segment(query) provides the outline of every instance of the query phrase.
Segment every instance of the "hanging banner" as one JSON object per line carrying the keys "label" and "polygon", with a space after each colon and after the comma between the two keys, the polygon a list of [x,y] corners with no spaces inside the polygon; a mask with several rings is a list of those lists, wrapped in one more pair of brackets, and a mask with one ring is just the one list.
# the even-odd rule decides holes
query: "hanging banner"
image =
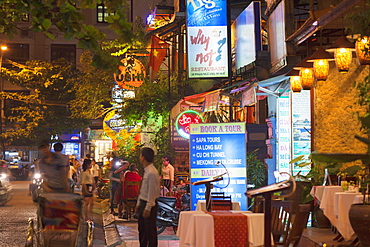
{"label": "hanging banner", "polygon": [[[244,122],[234,122],[230,123],[214,123],[190,124],[190,161],[191,183],[214,177],[223,174],[223,180],[217,182],[213,182],[214,188],[210,191],[215,192],[223,192],[227,195],[231,195],[232,201],[239,202],[242,210],[247,210],[247,200],[245,195],[247,182],[246,173],[246,126]],[[201,185],[191,185],[191,200],[192,210],[195,210],[198,200],[205,200],[205,184]]]}
{"label": "hanging banner", "polygon": [[256,104],[257,102],[256,91],[255,87],[253,87],[247,90],[242,93],[241,108],[246,106],[250,106]]}
{"label": "hanging banner", "polygon": [[228,50],[227,19],[227,0],[210,1],[187,1],[187,41],[188,47],[187,51],[188,63],[188,74],[189,78],[221,78],[228,77],[228,60],[229,54]]}
{"label": "hanging banner", "polygon": [[212,94],[209,94],[205,96],[205,100],[204,105],[203,112],[217,111],[218,109],[219,103],[219,99],[220,91],[217,92]]}

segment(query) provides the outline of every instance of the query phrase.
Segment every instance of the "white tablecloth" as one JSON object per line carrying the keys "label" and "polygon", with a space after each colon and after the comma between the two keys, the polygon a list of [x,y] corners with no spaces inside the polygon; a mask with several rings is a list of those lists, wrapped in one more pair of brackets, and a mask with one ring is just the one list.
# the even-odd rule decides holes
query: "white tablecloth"
{"label": "white tablecloth", "polygon": [[[180,247],[214,247],[214,224],[212,216],[201,211],[189,211],[187,212],[181,212],[177,234],[180,240]],[[231,211],[235,213],[240,213],[248,215],[248,238],[250,246],[264,246],[264,214],[260,213],[253,213],[249,211]]]}
{"label": "white tablecloth", "polygon": [[332,225],[336,226],[337,220],[336,216],[334,212],[334,205],[335,207],[334,200],[334,194],[337,192],[342,192],[342,190],[341,186],[323,186],[324,188],[322,196],[320,203],[320,209],[322,209],[324,213],[324,214],[330,221]]}
{"label": "white tablecloth", "polygon": [[361,193],[338,192],[334,194],[334,215],[335,213],[337,220],[336,219],[336,224],[335,226],[339,232],[343,237],[346,241],[350,240],[354,232],[351,226],[349,219],[349,210],[354,200],[357,195],[361,195]]}
{"label": "white tablecloth", "polygon": [[[196,208],[196,211],[206,211],[206,200],[198,200]],[[240,203],[238,202],[232,202],[232,210],[240,210]]]}
{"label": "white tablecloth", "polygon": [[[363,194],[359,195],[356,195],[353,201],[353,204],[356,204],[363,203],[363,198],[364,200],[363,195]],[[369,195],[365,196],[368,198],[366,199],[369,199]]]}
{"label": "white tablecloth", "polygon": [[315,200],[319,205],[320,203],[321,202],[324,190],[325,187],[328,187],[326,186],[313,186],[310,192],[310,194],[313,198],[314,197]]}

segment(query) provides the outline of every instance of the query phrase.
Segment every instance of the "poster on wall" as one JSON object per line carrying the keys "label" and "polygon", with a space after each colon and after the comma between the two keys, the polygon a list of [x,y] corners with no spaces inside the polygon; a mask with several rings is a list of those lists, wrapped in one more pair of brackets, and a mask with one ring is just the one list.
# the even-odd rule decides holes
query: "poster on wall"
{"label": "poster on wall", "polygon": [[[232,123],[212,123],[190,124],[190,137],[189,141],[190,147],[190,162],[191,184],[195,182],[214,177],[223,174],[223,180],[213,183],[214,187],[211,192],[223,192],[227,195],[231,195],[232,201],[239,202],[242,210],[247,210],[247,199],[245,195],[247,182],[246,173],[246,126],[244,122],[236,122]],[[201,185],[191,185],[191,210],[195,210],[198,200],[205,200],[205,184]]]}
{"label": "poster on wall", "polygon": [[277,112],[278,110],[277,119],[277,153],[276,151],[277,157],[277,170],[280,172],[286,172],[290,173],[291,171],[289,162],[291,161],[291,126],[290,101],[289,92],[285,92],[282,96],[277,99]]}
{"label": "poster on wall", "polygon": [[228,46],[227,9],[227,0],[211,0],[207,1],[187,1],[187,40],[188,74],[189,78],[223,78],[228,77],[228,69],[229,51]]}
{"label": "poster on wall", "polygon": [[[310,94],[310,90],[303,90],[299,93],[292,93],[292,124],[293,152],[293,159],[297,158],[298,156],[305,155],[305,158],[309,156],[311,152],[311,125]],[[309,166],[305,167],[301,167],[293,166],[293,175],[296,175],[299,171],[301,175],[305,175],[309,172],[310,168]]]}

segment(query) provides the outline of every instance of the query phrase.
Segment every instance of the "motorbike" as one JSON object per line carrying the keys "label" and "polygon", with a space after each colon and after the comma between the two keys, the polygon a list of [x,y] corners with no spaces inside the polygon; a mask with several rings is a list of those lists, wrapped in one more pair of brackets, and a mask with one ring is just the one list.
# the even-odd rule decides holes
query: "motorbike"
{"label": "motorbike", "polygon": [[97,189],[98,197],[102,199],[106,199],[110,198],[110,192],[109,185],[110,179],[100,178],[97,183],[96,187]]}
{"label": "motorbike", "polygon": [[37,197],[41,194],[42,190],[42,186],[43,180],[41,174],[42,173],[36,172],[33,175],[32,179],[32,183],[29,186],[29,194],[33,197],[31,198],[35,201]]}
{"label": "motorbike", "polygon": [[159,197],[157,200],[158,206],[157,221],[156,219],[157,233],[158,235],[162,233],[166,228],[167,227],[173,227],[174,233],[175,231],[176,234],[179,221],[179,216],[181,211],[186,211],[190,210],[190,203],[188,203],[188,199],[190,202],[190,197],[188,193],[182,195],[181,199],[182,205],[179,210],[176,206],[177,198],[175,197]]}
{"label": "motorbike", "polygon": [[1,174],[0,175],[0,206],[2,206],[4,205],[12,199],[12,187],[9,181],[9,178],[7,174],[3,173]]}

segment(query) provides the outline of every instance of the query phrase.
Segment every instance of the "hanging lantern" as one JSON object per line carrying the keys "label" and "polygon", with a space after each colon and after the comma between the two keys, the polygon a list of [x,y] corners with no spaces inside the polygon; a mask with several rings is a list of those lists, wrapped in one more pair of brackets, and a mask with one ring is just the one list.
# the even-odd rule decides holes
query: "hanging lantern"
{"label": "hanging lantern", "polygon": [[310,90],[313,86],[315,80],[313,68],[301,68],[299,72],[299,74],[301,78],[301,84],[303,89],[306,90]]}
{"label": "hanging lantern", "polygon": [[324,50],[321,46],[312,56],[308,58],[307,62],[313,62],[313,67],[315,79],[319,81],[324,81],[326,80],[329,73],[329,61],[334,61],[334,59],[332,55]]}
{"label": "hanging lantern", "polygon": [[299,75],[301,79],[301,81],[302,89],[306,90],[310,90],[314,85],[315,80],[314,73],[312,65],[312,63],[307,62],[308,58],[307,56],[304,60],[303,60],[292,69],[297,70],[299,70]]}
{"label": "hanging lantern", "polygon": [[360,64],[363,65],[370,65],[370,41],[369,37],[365,36],[358,39],[355,44],[356,54]]}
{"label": "hanging lantern", "polygon": [[301,77],[299,75],[299,71],[293,69],[287,73],[286,76],[290,76],[290,83],[291,89],[294,93],[298,93],[301,92],[302,88],[301,81]]}
{"label": "hanging lantern", "polygon": [[352,62],[352,53],[355,49],[354,48],[354,44],[349,41],[346,37],[342,36],[341,37],[337,39],[335,43],[325,50],[329,52],[334,52],[334,56],[336,65],[340,73],[347,73]]}

